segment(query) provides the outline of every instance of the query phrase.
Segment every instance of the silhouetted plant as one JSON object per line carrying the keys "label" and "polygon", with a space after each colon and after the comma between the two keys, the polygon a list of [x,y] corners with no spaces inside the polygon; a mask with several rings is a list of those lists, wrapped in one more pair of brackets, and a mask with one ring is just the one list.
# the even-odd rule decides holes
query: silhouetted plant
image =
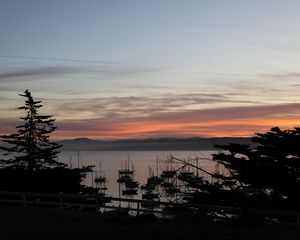
{"label": "silhouetted plant", "polygon": [[26,116],[20,118],[23,122],[23,124],[16,127],[19,131],[15,134],[1,136],[2,141],[13,146],[1,147],[1,149],[7,152],[6,155],[15,155],[11,158],[3,161],[7,166],[24,168],[25,169],[34,170],[44,168],[62,166],[66,165],[55,160],[59,151],[56,150],[62,146],[49,140],[49,135],[57,128],[53,125],[55,120],[49,115],[40,115],[38,111],[42,106],[40,101],[35,101],[32,97],[30,92],[27,89],[21,96],[26,98],[24,106],[17,108],[26,112]]}
{"label": "silhouetted plant", "polygon": [[85,187],[81,183],[87,172],[91,171],[92,166],[86,166],[81,168],[69,169],[66,164],[57,161],[58,149],[62,146],[54,142],[50,141],[50,135],[56,128],[54,124],[55,119],[50,115],[43,115],[39,114],[39,110],[42,106],[40,101],[35,101],[27,89],[21,96],[26,98],[24,105],[18,108],[25,111],[25,116],[20,118],[24,123],[16,127],[18,129],[17,133],[9,135],[4,135],[0,137],[1,140],[7,144],[1,148],[9,158],[1,160],[3,164],[0,170],[0,190],[28,191],[41,192],[79,192],[84,191]]}
{"label": "silhouetted plant", "polygon": [[264,202],[267,207],[277,207],[282,208],[286,207],[299,208],[300,194],[300,128],[296,128],[292,130],[284,130],[276,127],[265,133],[258,133],[252,139],[254,147],[248,145],[238,144],[216,145],[222,152],[213,155],[214,160],[220,162],[229,169],[231,174],[227,179],[236,180],[236,185],[234,191],[238,190],[243,199],[248,201],[247,203],[251,205],[253,199]]}

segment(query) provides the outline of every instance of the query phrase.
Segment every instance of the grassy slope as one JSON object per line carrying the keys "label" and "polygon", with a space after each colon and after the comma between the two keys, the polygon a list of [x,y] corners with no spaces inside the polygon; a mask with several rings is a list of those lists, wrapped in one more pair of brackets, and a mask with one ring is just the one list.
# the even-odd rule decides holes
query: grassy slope
{"label": "grassy slope", "polygon": [[127,150],[136,151],[150,151],[159,150],[163,151],[184,150],[192,151],[193,150],[215,150],[214,147],[215,144],[227,144],[230,142],[245,144],[249,144],[251,143],[249,138],[191,138],[187,139],[157,139],[125,140],[105,141],[101,141],[86,139],[69,140],[58,142],[63,145],[62,150],[69,151],[74,151],[78,150],[83,151],[87,150],[92,151],[129,151]]}
{"label": "grassy slope", "polygon": [[203,221],[189,220],[151,220],[143,218],[122,218],[102,216],[94,213],[72,211],[51,209],[27,209],[7,207],[8,208],[0,207],[1,220],[0,225],[0,239],[20,239],[24,240],[29,239],[42,239],[46,240],[51,239],[70,239],[74,240],[79,239],[142,239],[157,239],[172,240],[179,239],[183,240],[204,239],[244,239],[299,239],[300,235],[300,227],[267,225],[251,223],[208,223]]}

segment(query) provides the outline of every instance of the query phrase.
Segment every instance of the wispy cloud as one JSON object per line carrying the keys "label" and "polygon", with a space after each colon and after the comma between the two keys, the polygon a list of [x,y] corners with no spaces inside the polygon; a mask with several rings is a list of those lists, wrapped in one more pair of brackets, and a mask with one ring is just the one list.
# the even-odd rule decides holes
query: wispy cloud
{"label": "wispy cloud", "polygon": [[[125,79],[139,75],[148,75],[156,72],[163,71],[167,68],[161,67],[150,66],[146,66],[135,64],[127,64],[129,65],[114,62],[108,63],[99,61],[99,63],[96,61],[81,61],[79,60],[74,62],[69,59],[72,62],[69,64],[61,64],[53,66],[48,64],[41,67],[23,68],[16,69],[13,71],[8,71],[0,73],[0,82],[22,81],[33,80],[43,80],[63,75],[69,74],[73,74],[72,77],[83,80],[84,79],[89,84],[93,84],[93,81],[101,80],[104,81],[110,81],[114,79],[119,80],[123,78]],[[61,85],[65,87],[68,83],[68,81],[64,83]],[[78,75],[74,75],[75,72]],[[68,80],[65,77],[64,80]]]}
{"label": "wispy cloud", "polygon": [[[139,114],[135,116],[115,114],[101,116],[88,119],[57,119],[58,129],[53,136],[58,139],[74,138],[83,136],[87,137],[103,139],[133,138],[156,137],[183,137],[200,136],[204,137],[225,136],[250,136],[257,132],[262,132],[267,130],[274,126],[279,126],[285,128],[291,128],[300,125],[300,115],[299,113],[300,103],[292,103],[288,104],[249,106],[201,109],[191,110],[189,109],[185,110],[168,112],[162,111],[151,111],[146,115]],[[2,118],[0,121],[0,134],[15,132],[14,127],[19,124],[18,120],[12,118],[8,119]]]}
{"label": "wispy cloud", "polygon": [[248,101],[237,101],[226,95],[222,94],[200,94],[195,93],[191,94],[169,94],[165,96],[160,95],[152,97],[131,96],[119,97],[93,98],[87,99],[74,99],[48,100],[55,102],[51,105],[57,106],[52,110],[55,112],[61,117],[64,115],[82,118],[109,117],[139,117],[152,115],[156,113],[185,111],[193,109],[197,109],[219,104],[254,104],[254,102]]}
{"label": "wispy cloud", "polygon": [[5,134],[12,134],[10,133],[15,132],[15,128],[18,124],[19,125],[18,119],[12,118],[0,118],[0,135]]}
{"label": "wispy cloud", "polygon": [[90,60],[85,59],[71,58],[58,58],[31,56],[7,55],[0,55],[0,58],[8,59],[31,60],[46,61],[65,62],[84,63],[103,64],[122,65],[137,65],[134,63],[122,62],[118,61],[114,61],[98,60],[94,60],[88,59]]}
{"label": "wispy cloud", "polygon": [[62,138],[84,136],[98,138],[117,138],[140,137],[152,137],[175,136],[179,137],[196,136],[251,136],[256,132],[265,131],[274,126],[280,126],[284,128],[290,128],[296,126],[300,121],[299,109],[300,103],[295,104],[271,105],[244,107],[237,107],[219,108],[199,110],[191,110],[166,113],[155,113],[149,116],[131,117],[126,117],[115,116],[110,118],[106,117],[84,120],[67,120],[58,122],[59,130],[56,137]]}
{"label": "wispy cloud", "polygon": [[35,77],[47,76],[47,77],[51,76],[55,76],[64,74],[73,73],[78,70],[73,68],[65,67],[43,67],[41,68],[35,68],[18,70],[10,72],[2,73],[0,75],[0,81],[2,82],[6,82],[14,80],[15,81],[21,81],[28,80],[28,77],[32,77],[31,79],[36,79]]}
{"label": "wispy cloud", "polygon": [[297,78],[298,80],[300,76],[300,72],[282,72],[280,73],[274,73],[262,74],[262,76],[276,79],[284,79],[289,78],[287,79],[292,79]]}

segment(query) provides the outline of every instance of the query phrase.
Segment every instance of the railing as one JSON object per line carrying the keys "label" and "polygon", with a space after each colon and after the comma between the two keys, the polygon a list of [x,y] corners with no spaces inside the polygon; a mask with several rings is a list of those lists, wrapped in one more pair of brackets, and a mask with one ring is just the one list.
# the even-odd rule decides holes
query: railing
{"label": "railing", "polygon": [[[49,193],[39,193],[17,192],[8,192],[0,191],[0,205],[11,205],[27,207],[38,207],[40,206],[67,209],[77,208],[85,210],[89,209],[90,210],[99,211],[100,208],[104,209],[127,210],[134,212],[138,215],[149,212],[163,214],[163,207],[178,207],[183,205],[172,202],[154,201],[134,199],[111,197],[105,197],[96,194],[88,195],[79,194]],[[196,209],[195,211],[206,213],[213,213],[220,217],[233,215],[236,216],[253,218],[264,220],[271,223],[290,224],[300,224],[300,212],[292,211],[286,211],[251,209],[245,209],[238,207],[219,206],[211,205],[198,205],[184,204],[183,206]],[[156,207],[142,208],[146,204],[156,206]],[[136,206],[125,207],[126,204],[132,204]]]}
{"label": "railing", "polygon": [[[133,199],[112,197],[105,197],[100,195],[94,194],[83,195],[83,194],[45,193],[14,192],[8,192],[0,191],[0,204],[4,205],[14,205],[23,206],[24,208],[37,206],[52,207],[63,209],[68,208],[95,209],[95,211],[99,211],[100,208],[107,209],[125,210],[126,209],[136,213],[138,216],[141,213],[149,212],[156,213],[162,213],[162,210],[156,208],[158,206],[175,206],[179,204],[171,202],[154,201],[146,200]],[[156,207],[142,208],[144,204],[152,205]],[[135,206],[126,207],[123,205],[127,203],[130,204],[134,204]]]}

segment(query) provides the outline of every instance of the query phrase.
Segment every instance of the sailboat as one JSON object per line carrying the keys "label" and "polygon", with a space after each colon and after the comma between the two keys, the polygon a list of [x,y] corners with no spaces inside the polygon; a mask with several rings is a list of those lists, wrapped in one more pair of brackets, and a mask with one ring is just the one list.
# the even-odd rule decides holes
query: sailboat
{"label": "sailboat", "polygon": [[95,176],[94,181],[96,184],[96,188],[98,189],[98,193],[101,195],[105,196],[105,192],[107,189],[106,185],[107,179],[105,176],[103,171],[102,170],[102,166],[100,161],[99,166],[99,176],[97,176],[97,170],[96,173],[96,178]]}
{"label": "sailboat", "polygon": [[135,171],[133,165],[130,170],[129,163],[129,155],[126,163],[125,161],[125,166],[123,169],[123,165],[121,162],[121,168],[118,172],[118,177],[117,181],[120,185],[119,186],[119,191],[122,183],[122,185],[125,185],[125,189],[122,190],[122,195],[128,195],[133,196],[131,195],[136,195],[138,191],[137,186],[138,188],[139,184],[134,178]]}

